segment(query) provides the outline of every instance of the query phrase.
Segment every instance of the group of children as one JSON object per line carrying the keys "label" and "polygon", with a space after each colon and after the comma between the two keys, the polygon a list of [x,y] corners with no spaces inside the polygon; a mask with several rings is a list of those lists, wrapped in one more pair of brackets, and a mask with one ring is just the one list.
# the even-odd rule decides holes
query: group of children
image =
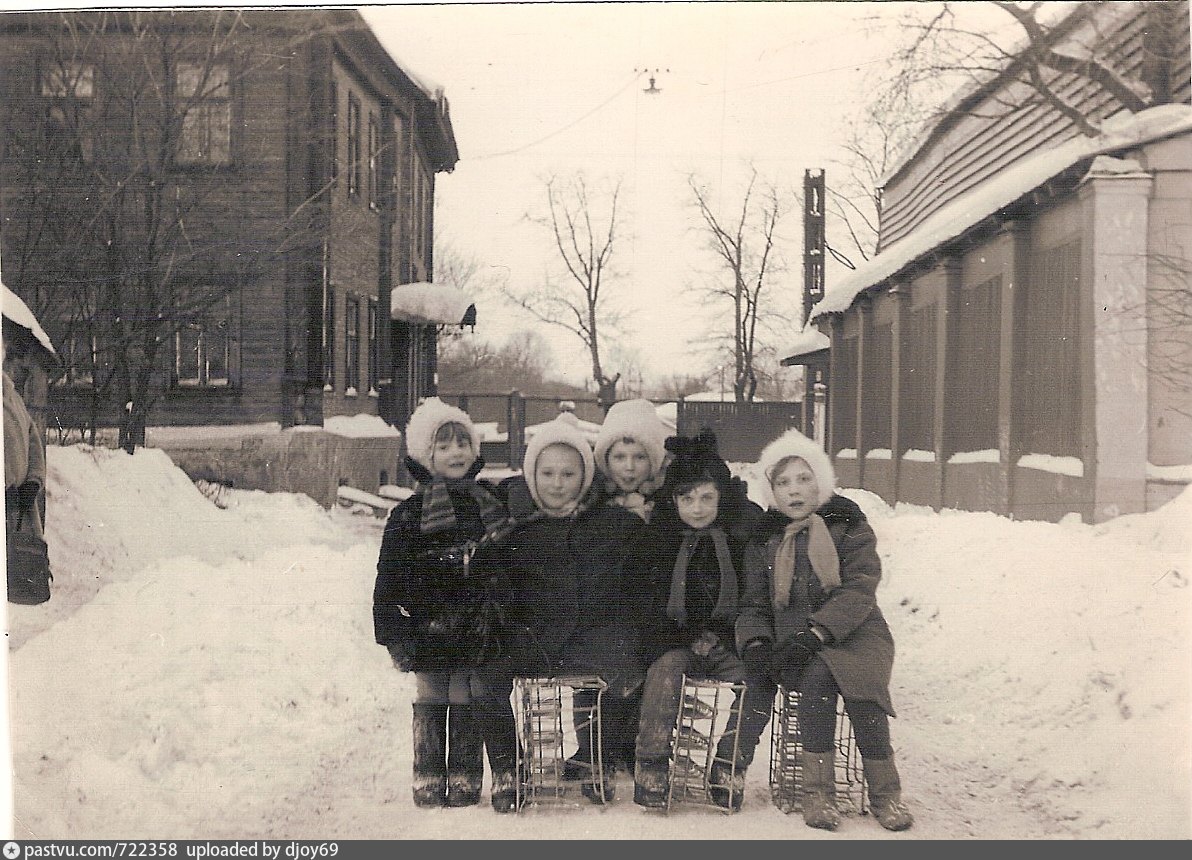
{"label": "group of children", "polygon": [[[683,674],[744,683],[742,699],[733,710],[737,743],[718,750],[709,783],[716,804],[740,809],[745,776],[771,712],[777,684],[799,691],[804,821],[811,827],[833,830],[839,823],[834,791],[836,702],[842,696],[861,752],[872,813],[890,831],[911,827],[889,741],[893,639],[874,598],[881,572],[874,534],[856,503],[836,494],[832,462],[820,446],[793,429],[768,444],[758,461],[765,479],[767,509],[757,506],[717,452],[715,435],[669,436],[648,400],[621,401],[610,408],[593,447],[568,413],[538,428],[527,445],[521,474],[495,485],[480,480],[479,439],[468,414],[433,397],[420,405],[406,426],[407,463],[419,490],[394,509],[384,530],[374,597],[375,634],[400,670],[415,673],[416,696],[413,708],[413,796],[419,807],[478,804],[487,750],[494,811],[516,810],[518,741],[510,699],[514,676],[597,675],[607,686],[601,700],[603,786],[590,779],[596,757],[587,732],[577,730],[578,750],[566,763],[564,778],[583,780],[583,794],[601,802],[613,797],[618,769],[633,774],[635,803],[664,809]],[[595,690],[575,690],[575,712],[595,705]]]}

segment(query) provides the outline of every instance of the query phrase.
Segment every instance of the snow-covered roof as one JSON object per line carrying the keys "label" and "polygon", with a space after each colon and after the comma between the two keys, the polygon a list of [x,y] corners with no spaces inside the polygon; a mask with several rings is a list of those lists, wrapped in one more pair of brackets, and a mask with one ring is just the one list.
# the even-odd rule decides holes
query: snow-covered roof
{"label": "snow-covered roof", "polygon": [[409,78],[411,82],[431,100],[436,101],[442,98],[445,89],[436,82],[425,76],[414,71],[407,62],[399,57],[394,49],[389,43],[389,35],[392,22],[374,16],[373,10],[367,7],[363,7],[358,10],[365,20],[377,41],[381,45],[397,67]]}
{"label": "snow-covered roof", "polygon": [[1170,103],[1135,114],[1120,113],[1104,123],[1103,133],[1096,137],[1079,137],[1016,163],[986,183],[947,205],[906,236],[841,280],[827,286],[823,299],[812,308],[812,319],[827,313],[846,311],[863,290],[895,275],[912,262],[1013,203],[1067,169],[1087,158],[1132,147],[1173,135],[1192,131],[1192,106]]}
{"label": "snow-covered roof", "polygon": [[[451,284],[436,284],[428,282],[415,282],[397,286],[392,289],[390,300],[390,315],[392,319],[424,324],[438,324],[461,325],[474,323],[474,305],[473,300],[461,289]],[[470,311],[473,319],[466,322]]]}
{"label": "snow-covered roof", "polygon": [[814,327],[805,327],[785,349],[779,353],[783,361],[811,354],[829,348],[831,344],[830,338]]}
{"label": "snow-covered roof", "polygon": [[[923,148],[945,121],[954,114],[962,104],[1003,75],[1031,43],[1025,32],[1018,32],[1017,36],[1002,48],[1000,65],[974,74],[973,78],[953,92],[950,98],[925,121],[912,142],[903,148],[892,165],[879,180],[878,185],[884,187],[907,166]],[[1065,0],[1041,4],[1036,14],[1038,22],[1052,30],[1080,8],[1081,3]],[[986,58],[987,62],[997,62],[992,58]]]}
{"label": "snow-covered roof", "polygon": [[379,416],[365,413],[360,413],[352,416],[343,415],[324,418],[323,428],[326,432],[336,435],[353,438],[400,437],[402,433]]}
{"label": "snow-covered roof", "polygon": [[0,284],[3,288],[2,312],[4,317],[30,331],[39,343],[52,355],[57,357],[57,353],[49,337],[25,302],[7,287]]}

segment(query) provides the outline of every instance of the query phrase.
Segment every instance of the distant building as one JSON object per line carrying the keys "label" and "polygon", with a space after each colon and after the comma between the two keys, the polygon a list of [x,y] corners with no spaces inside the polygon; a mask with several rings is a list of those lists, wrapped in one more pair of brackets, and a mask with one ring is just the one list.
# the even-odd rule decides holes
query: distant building
{"label": "distant building", "polygon": [[[1192,312],[1192,117],[1187,3],[1081,4],[1055,31],[1055,48],[1076,57],[1089,33],[1100,34],[1101,60],[1156,98],[1154,106],[1131,115],[1089,79],[1062,73],[1051,83],[1102,132],[1085,136],[1071,119],[1043,100],[1025,98],[1015,63],[958,97],[954,107],[934,124],[883,186],[878,255],[839,283],[830,283],[810,314],[819,332],[830,337],[828,445],[842,486],[864,487],[891,502],[997,512],[1025,519],[1056,519],[1074,511],[1090,522],[1158,507],[1192,482]],[[784,363],[822,352],[822,343],[789,348]],[[1152,41],[1161,35],[1169,41],[1160,53]]]}

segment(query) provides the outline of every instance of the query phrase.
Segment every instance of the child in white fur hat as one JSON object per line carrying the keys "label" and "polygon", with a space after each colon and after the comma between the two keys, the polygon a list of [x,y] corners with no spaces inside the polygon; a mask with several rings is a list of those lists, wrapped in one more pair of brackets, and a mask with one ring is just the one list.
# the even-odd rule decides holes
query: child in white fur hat
{"label": "child in white fur hat", "polygon": [[875,535],[861,509],[852,501],[835,493],[835,474],[828,456],[821,446],[793,428],[766,446],[759,459],[769,508],[744,554],[745,584],[735,632],[743,662],[756,669],[770,667],[777,682],[800,693],[797,717],[802,745],[803,814],[806,825],[831,831],[840,824],[835,802],[835,733],[837,697],[842,695],[861,753],[872,813],[882,826],[892,831],[910,828],[914,818],[901,800],[901,785],[890,742],[889,717],[894,715],[889,692],[895,643],[874,596],[882,574]]}
{"label": "child in white fur hat", "polygon": [[650,496],[661,486],[665,464],[667,430],[658,417],[654,405],[644,398],[615,402],[606,415],[596,442],[594,455],[597,468],[606,476],[605,502],[625,509],[635,514],[643,521],[647,521],[653,506]]}
{"label": "child in white fur hat", "polygon": [[476,428],[466,413],[433,397],[416,408],[406,427],[407,466],[419,483],[418,491],[393,509],[386,526],[377,567],[373,612],[376,642],[386,646],[397,668],[415,673],[417,693],[413,708],[413,793],[416,806],[469,806],[478,803],[483,773],[482,748],[487,747],[492,780],[491,803],[497,812],[513,812],[516,802],[515,778],[517,742],[511,703],[512,675],[495,629],[495,601],[508,591],[501,539],[511,527],[505,507],[491,489],[475,480],[483,465]]}

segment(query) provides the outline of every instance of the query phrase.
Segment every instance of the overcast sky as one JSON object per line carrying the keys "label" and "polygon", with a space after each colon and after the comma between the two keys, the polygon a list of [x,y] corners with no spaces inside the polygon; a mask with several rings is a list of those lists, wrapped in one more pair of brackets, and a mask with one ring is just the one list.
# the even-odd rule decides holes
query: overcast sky
{"label": "overcast sky", "polygon": [[[881,71],[890,43],[866,37],[864,20],[875,13],[893,20],[902,4],[847,2],[634,2],[626,3],[458,4],[370,6],[362,10],[381,40],[402,63],[427,82],[445,88],[461,158],[453,174],[438,176],[436,240],[453,244],[518,289],[542,283],[558,259],[550,233],[525,218],[545,211],[544,177],[584,172],[591,182],[621,180],[624,234],[613,261],[620,276],[609,298],[629,317],[623,348],[636,355],[647,378],[707,370],[718,362],[705,351],[709,321],[731,319],[732,305],[710,306],[684,290],[705,282],[715,263],[704,253],[685,176],[695,173],[729,208],[739,205],[748,163],[784,190],[801,191],[804,169],[826,167],[829,185],[846,124],[862,96],[866,72]],[[774,297],[782,309],[796,315],[801,307],[801,210],[789,213],[781,227],[791,267]],[[494,296],[480,301],[477,334],[497,340],[533,322]],[[579,340],[561,331],[551,337],[557,366],[578,383],[589,371]],[[640,69],[656,69],[657,94],[643,93],[649,82]]]}

